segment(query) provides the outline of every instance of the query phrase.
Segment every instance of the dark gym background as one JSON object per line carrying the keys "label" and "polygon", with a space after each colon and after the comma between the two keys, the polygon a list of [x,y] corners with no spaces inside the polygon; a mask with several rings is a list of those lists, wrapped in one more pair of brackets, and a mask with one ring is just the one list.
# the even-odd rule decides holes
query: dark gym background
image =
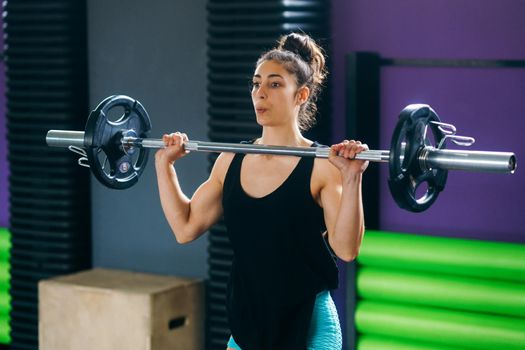
{"label": "dark gym background", "polygon": [[[88,1],[88,47],[90,108],[94,106],[105,97],[117,93],[135,97],[144,105],[152,121],[151,137],[160,137],[162,133],[180,130],[198,140],[207,138],[206,47],[206,1],[199,0],[188,3],[177,1],[158,1],[148,4],[138,1],[127,1],[124,7],[121,1]],[[180,275],[206,277],[206,239],[200,240],[186,246],[181,246],[173,239],[163,215],[158,198],[152,157],[140,180],[141,184],[126,191],[109,191],[96,182],[92,181],[93,264],[97,265]],[[180,179],[188,194],[192,193],[207,176],[208,161],[203,153],[183,159],[180,164]]]}
{"label": "dark gym background", "polygon": [[[497,241],[525,243],[523,205],[520,198],[525,191],[525,179],[520,168],[525,142],[521,134],[525,126],[521,103],[525,95],[525,68],[425,68],[387,67],[381,71],[380,120],[380,143],[370,148],[388,149],[391,134],[400,110],[409,103],[422,102],[433,106],[443,121],[455,124],[460,135],[474,136],[477,140],[474,149],[514,151],[518,158],[518,171],[513,176],[451,172],[446,188],[434,206],[424,214],[411,214],[398,209],[391,198],[386,185],[387,166],[380,165],[380,181],[379,228],[386,230]],[[193,139],[207,140],[208,127],[206,77],[207,1],[144,1],[89,0],[87,4],[87,49],[89,105],[85,107],[83,118],[105,97],[117,93],[129,95],[140,100],[153,120],[152,138],[173,130],[185,131]],[[347,54],[356,51],[368,51],[392,58],[460,60],[524,60],[525,4],[522,0],[493,0],[489,1],[461,0],[432,1],[402,0],[394,2],[383,0],[332,0],[331,5],[330,40],[332,46],[330,86],[332,92],[331,137],[320,142],[331,143],[346,137],[346,92],[345,63]],[[152,158],[138,185],[124,191],[109,190],[91,180],[91,203],[85,203],[91,213],[93,266],[207,278],[207,242],[205,238],[184,246],[176,243],[162,214],[156,188]],[[0,227],[9,227],[9,206],[5,106],[5,93],[0,93]],[[190,195],[208,175],[208,157],[195,153],[179,162],[178,173],[185,192]],[[346,283],[334,294],[344,324],[346,319],[344,310]],[[5,88],[4,74],[0,74],[0,92]],[[341,265],[343,277],[346,268]]]}

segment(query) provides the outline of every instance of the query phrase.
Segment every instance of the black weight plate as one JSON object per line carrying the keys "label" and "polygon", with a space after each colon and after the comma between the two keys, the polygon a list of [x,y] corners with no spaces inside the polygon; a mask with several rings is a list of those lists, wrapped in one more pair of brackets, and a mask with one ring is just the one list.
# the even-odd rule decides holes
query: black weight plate
{"label": "black weight plate", "polygon": [[[127,189],[136,183],[145,166],[148,156],[148,149],[140,148],[138,154],[131,156],[122,149],[121,144],[122,133],[129,130],[133,130],[137,137],[146,138],[151,128],[151,123],[147,112],[138,101],[123,95],[115,95],[107,98],[100,103],[95,110],[91,112],[86,125],[84,142],[87,148],[87,153],[90,166],[96,178],[105,186],[115,189]],[[116,121],[109,120],[108,116],[111,110],[120,107],[124,109],[124,114]]]}
{"label": "black weight plate", "polygon": [[[392,195],[399,207],[414,212],[420,212],[429,208],[435,201],[445,185],[448,172],[444,169],[421,169],[419,157],[423,148],[429,145],[429,130],[432,134],[435,143],[439,143],[445,136],[433,122],[441,121],[431,106],[420,104],[406,106],[402,111],[392,137],[390,152],[388,184]],[[421,197],[417,194],[419,187],[427,185],[427,189]]]}

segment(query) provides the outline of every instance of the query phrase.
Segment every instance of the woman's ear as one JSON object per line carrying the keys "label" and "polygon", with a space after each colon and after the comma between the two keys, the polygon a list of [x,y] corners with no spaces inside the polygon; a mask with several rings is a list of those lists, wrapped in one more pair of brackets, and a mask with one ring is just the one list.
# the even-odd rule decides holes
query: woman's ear
{"label": "woman's ear", "polygon": [[298,104],[300,105],[304,104],[308,100],[310,93],[310,89],[306,86],[301,86],[297,91],[296,96]]}

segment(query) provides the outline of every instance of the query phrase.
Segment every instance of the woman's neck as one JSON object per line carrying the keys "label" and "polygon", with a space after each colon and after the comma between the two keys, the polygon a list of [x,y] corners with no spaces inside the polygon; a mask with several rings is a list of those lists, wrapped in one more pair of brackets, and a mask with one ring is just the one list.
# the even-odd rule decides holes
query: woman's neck
{"label": "woman's neck", "polygon": [[303,137],[298,127],[294,127],[292,126],[288,127],[282,126],[277,127],[263,127],[262,136],[256,142],[265,145],[288,146],[307,146],[310,144],[309,140]]}

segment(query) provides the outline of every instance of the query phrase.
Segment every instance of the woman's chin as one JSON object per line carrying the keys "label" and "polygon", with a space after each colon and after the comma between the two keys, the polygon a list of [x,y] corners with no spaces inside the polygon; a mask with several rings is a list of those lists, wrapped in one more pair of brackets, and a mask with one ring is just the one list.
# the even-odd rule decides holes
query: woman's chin
{"label": "woman's chin", "polygon": [[269,119],[262,116],[257,115],[256,120],[257,124],[261,126],[262,127],[266,126],[270,126],[271,123]]}

